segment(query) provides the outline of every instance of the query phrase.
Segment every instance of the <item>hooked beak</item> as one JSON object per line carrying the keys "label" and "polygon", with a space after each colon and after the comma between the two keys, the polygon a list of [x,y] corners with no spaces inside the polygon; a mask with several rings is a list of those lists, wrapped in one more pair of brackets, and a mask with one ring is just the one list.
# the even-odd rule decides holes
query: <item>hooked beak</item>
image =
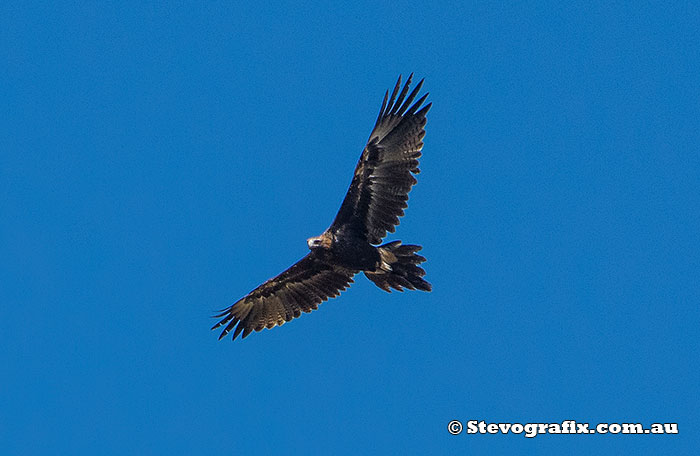
{"label": "hooked beak", "polygon": [[318,248],[322,246],[322,240],[320,236],[318,237],[314,237],[307,239],[307,244],[309,248],[309,249],[313,249]]}
{"label": "hooked beak", "polygon": [[321,248],[326,249],[330,249],[332,244],[332,236],[329,232],[325,232],[319,236],[307,239],[307,244],[310,250]]}

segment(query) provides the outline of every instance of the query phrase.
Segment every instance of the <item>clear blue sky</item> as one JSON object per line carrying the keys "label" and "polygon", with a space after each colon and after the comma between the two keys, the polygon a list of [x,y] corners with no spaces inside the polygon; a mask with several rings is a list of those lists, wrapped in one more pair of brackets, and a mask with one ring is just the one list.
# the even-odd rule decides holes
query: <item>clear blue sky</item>
{"label": "clear blue sky", "polygon": [[[256,451],[322,453],[494,454],[509,452],[540,454],[681,454],[698,446],[700,304],[700,9],[695,2],[587,2],[578,6],[559,2],[394,4],[372,1],[328,9],[327,3],[222,3],[170,2],[165,6],[103,2],[99,7],[81,2],[4,3],[0,8],[0,267],[1,375],[0,386],[0,444],[3,454],[252,454]],[[423,78],[432,102],[419,180],[394,239],[422,244],[433,292],[384,293],[362,276],[339,298],[287,325],[234,342],[217,340],[211,316],[307,253],[305,239],[324,230],[334,218],[387,88],[410,71]],[[446,424],[452,419],[497,422],[679,422],[679,436],[449,435]]]}

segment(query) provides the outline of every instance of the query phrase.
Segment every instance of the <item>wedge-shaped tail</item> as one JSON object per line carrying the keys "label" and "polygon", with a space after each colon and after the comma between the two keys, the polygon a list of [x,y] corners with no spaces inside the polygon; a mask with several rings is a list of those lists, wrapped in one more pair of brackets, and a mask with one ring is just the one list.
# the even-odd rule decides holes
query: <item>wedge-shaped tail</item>
{"label": "wedge-shaped tail", "polygon": [[378,287],[390,293],[392,288],[402,292],[404,288],[413,290],[417,289],[425,291],[431,291],[431,284],[424,280],[425,271],[418,265],[426,260],[426,258],[416,253],[423,248],[418,245],[402,245],[400,241],[394,241],[378,247],[382,263],[380,267],[374,272],[365,272],[366,277],[376,284]]}

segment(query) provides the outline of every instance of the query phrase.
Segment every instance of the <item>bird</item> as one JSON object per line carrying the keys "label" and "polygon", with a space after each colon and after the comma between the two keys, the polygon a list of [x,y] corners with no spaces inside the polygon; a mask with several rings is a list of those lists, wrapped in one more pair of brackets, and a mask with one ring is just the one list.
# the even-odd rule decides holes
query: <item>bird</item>
{"label": "bird", "polygon": [[360,272],[380,288],[388,292],[405,289],[431,291],[432,285],[424,279],[425,270],[419,265],[427,260],[417,253],[423,246],[404,244],[398,240],[379,245],[388,232],[393,233],[407,206],[408,194],[416,181],[414,175],[420,173],[419,164],[425,134],[426,116],[433,103],[424,104],[429,94],[425,94],[414,102],[423,84],[424,78],[408,93],[413,77],[412,72],[401,89],[401,74],[390,94],[386,92],[374,127],[357,163],[348,191],[332,224],[320,235],[307,239],[309,253],[282,273],[266,281],[232,305],[220,311],[213,318],[221,319],[210,329],[222,328],[219,341],[233,331],[232,341],[242,334],[242,340],[255,331],[274,328],[317,308],[325,300],[336,297],[353,283],[353,277]]}

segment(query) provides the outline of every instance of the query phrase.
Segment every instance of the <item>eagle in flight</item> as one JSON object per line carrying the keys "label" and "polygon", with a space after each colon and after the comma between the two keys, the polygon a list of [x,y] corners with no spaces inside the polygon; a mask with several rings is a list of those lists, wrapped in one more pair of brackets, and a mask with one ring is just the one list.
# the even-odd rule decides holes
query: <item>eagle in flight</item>
{"label": "eagle in flight", "polygon": [[418,166],[425,133],[426,116],[432,103],[422,106],[427,97],[427,93],[413,103],[422,86],[423,80],[408,94],[412,73],[401,90],[401,76],[390,94],[386,92],[377,120],[358,162],[348,191],[334,221],[327,230],[320,235],[306,240],[310,251],[306,256],[281,274],[268,280],[213,318],[222,318],[211,329],[223,327],[219,340],[233,330],[233,341],[241,334],[244,339],[252,332],[281,325],[301,315],[317,309],[321,302],[337,296],[351,284],[355,275],[361,271],[380,288],[388,292],[393,288],[402,292],[403,288],[430,291],[432,286],[422,278],[426,272],[418,265],[427,259],[417,253],[422,247],[418,245],[402,245],[400,240],[378,246],[389,231],[394,232],[407,205],[408,194],[416,180],[413,175],[420,172]]}

